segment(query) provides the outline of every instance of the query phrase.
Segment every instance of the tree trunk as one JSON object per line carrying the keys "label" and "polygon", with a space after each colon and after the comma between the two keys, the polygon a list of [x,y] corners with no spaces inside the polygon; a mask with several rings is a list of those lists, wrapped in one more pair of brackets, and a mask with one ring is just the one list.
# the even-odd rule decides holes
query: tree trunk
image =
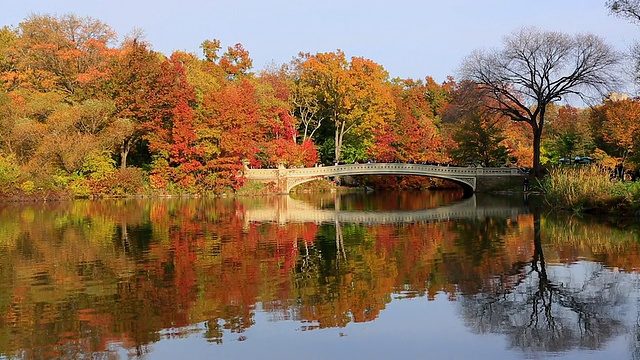
{"label": "tree trunk", "polygon": [[340,154],[339,134],[339,129],[340,128],[336,127],[335,137],[334,146],[335,147],[334,152],[335,161],[333,161],[337,164],[339,162]]}
{"label": "tree trunk", "polygon": [[307,136],[308,132],[308,124],[305,123],[304,128],[304,133],[302,142],[306,141],[308,134]]}
{"label": "tree trunk", "polygon": [[120,168],[124,170],[127,166],[127,157],[130,150],[130,141],[127,139],[125,139],[122,144],[120,155],[121,155],[121,161]]}
{"label": "tree trunk", "polygon": [[540,159],[541,151],[541,146],[542,128],[533,128],[533,173],[536,178],[541,178],[542,174],[541,163]]}
{"label": "tree trunk", "polygon": [[345,122],[343,121],[336,125],[335,142],[335,162],[339,162],[339,161],[341,157],[341,150],[344,134]]}

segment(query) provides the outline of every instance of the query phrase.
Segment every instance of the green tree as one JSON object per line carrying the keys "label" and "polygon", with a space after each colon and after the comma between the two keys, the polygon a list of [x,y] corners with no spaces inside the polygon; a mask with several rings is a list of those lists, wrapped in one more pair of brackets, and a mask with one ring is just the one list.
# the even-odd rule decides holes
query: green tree
{"label": "green tree", "polygon": [[452,136],[458,147],[451,152],[454,161],[460,164],[471,163],[486,166],[501,166],[505,164],[509,155],[508,148],[501,143],[505,140],[502,130],[499,126],[499,122],[493,119],[489,119],[480,112],[473,112],[461,119],[457,124]]}
{"label": "green tree", "polygon": [[547,137],[544,143],[545,149],[548,151],[546,155],[552,159],[557,159],[570,156],[570,154],[584,156],[591,155],[594,145],[590,130],[589,121],[589,111],[579,109],[569,105],[558,107],[550,104],[548,114],[548,124]]}

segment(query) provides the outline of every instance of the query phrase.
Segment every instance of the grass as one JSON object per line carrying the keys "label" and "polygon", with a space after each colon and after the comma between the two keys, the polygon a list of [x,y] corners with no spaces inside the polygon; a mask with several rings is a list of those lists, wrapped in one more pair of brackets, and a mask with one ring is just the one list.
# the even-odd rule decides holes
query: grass
{"label": "grass", "polygon": [[610,179],[609,173],[596,166],[563,166],[551,170],[549,174],[540,183],[540,187],[543,192],[546,203],[551,207],[571,210],[577,212],[604,213],[634,213],[640,210],[640,182],[623,182]]}

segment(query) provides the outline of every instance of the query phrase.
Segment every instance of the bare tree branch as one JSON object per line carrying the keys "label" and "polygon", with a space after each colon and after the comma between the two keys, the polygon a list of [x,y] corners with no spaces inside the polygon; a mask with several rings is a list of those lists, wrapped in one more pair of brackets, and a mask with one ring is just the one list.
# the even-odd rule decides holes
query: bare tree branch
{"label": "bare tree branch", "polygon": [[606,2],[606,6],[610,11],[613,14],[622,18],[628,19],[634,22],[640,22],[640,0],[610,0]]}
{"label": "bare tree branch", "polygon": [[476,51],[464,60],[461,70],[462,80],[470,81],[485,87],[493,96],[500,107],[496,109],[513,120],[525,122],[531,126],[534,140],[534,172],[539,176],[540,164],[540,146],[547,105],[575,95],[587,103],[601,99],[619,85],[618,77],[621,55],[597,36],[590,34],[580,34],[573,36],[557,32],[543,31],[533,28],[522,28],[505,37],[503,41],[504,48],[500,50],[484,51]]}

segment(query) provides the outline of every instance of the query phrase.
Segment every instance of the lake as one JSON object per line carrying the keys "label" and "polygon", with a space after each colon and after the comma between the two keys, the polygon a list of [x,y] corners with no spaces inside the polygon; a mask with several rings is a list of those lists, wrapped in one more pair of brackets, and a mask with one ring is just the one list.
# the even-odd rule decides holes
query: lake
{"label": "lake", "polygon": [[522,197],[475,196],[464,200],[460,191],[341,194],[293,194],[289,196],[194,199],[142,199],[0,204],[0,357],[22,359],[334,359],[640,359],[640,302],[639,293],[640,235],[638,228],[618,229],[594,220],[543,211]]}

